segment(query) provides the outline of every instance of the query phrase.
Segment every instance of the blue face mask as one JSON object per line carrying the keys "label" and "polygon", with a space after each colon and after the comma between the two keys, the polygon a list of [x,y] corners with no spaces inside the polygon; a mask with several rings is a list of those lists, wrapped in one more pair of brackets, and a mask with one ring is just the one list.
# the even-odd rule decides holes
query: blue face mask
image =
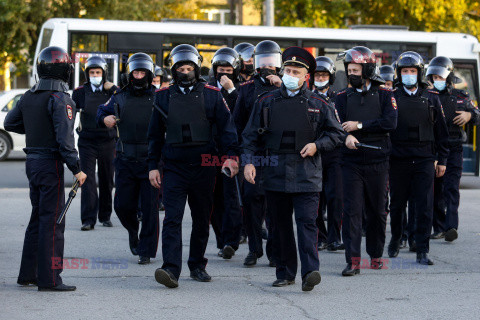
{"label": "blue face mask", "polygon": [[92,85],[99,87],[102,82],[102,77],[90,77],[90,81]]}
{"label": "blue face mask", "polygon": [[314,83],[316,88],[321,90],[325,88],[329,83],[329,80],[328,80],[321,82],[315,81]]}
{"label": "blue face mask", "polygon": [[282,78],[282,80],[284,84],[287,89],[293,91],[298,89],[299,87],[299,78],[284,74]]}
{"label": "blue face mask", "polygon": [[434,87],[439,91],[443,91],[446,87],[446,81],[434,81]]}
{"label": "blue face mask", "polygon": [[414,86],[417,82],[417,75],[401,75],[402,81],[403,84],[407,86]]}

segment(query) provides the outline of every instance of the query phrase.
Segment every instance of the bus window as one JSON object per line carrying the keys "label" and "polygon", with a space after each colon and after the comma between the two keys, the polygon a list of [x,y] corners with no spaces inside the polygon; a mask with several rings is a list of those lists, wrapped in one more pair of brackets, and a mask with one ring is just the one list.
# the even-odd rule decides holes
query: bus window
{"label": "bus window", "polygon": [[45,48],[50,45],[50,41],[53,33],[53,29],[48,28],[44,28],[43,31],[41,42],[41,44],[39,52]]}
{"label": "bus window", "polygon": [[226,38],[214,38],[196,37],[195,46],[203,58],[202,66],[204,70],[203,69],[202,75],[206,75],[203,73],[208,73],[205,68],[211,69],[211,61],[216,51],[221,48],[226,47],[228,43]]}
{"label": "bus window", "polygon": [[71,52],[107,52],[107,34],[79,33],[71,33]]}
{"label": "bus window", "polygon": [[282,51],[287,48],[293,46],[297,46],[298,44],[297,40],[295,39],[277,39],[269,38],[271,39],[261,38],[234,38],[233,41],[233,46],[234,46],[240,43],[245,42],[253,44],[254,46],[258,44],[260,42],[264,40],[270,40],[275,42],[279,45],[282,50]]}

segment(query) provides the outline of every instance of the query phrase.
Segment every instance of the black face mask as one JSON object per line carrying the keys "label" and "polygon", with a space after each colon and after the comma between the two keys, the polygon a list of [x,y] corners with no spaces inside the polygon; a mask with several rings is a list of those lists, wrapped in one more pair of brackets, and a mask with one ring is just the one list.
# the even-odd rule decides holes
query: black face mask
{"label": "black face mask", "polygon": [[138,79],[137,79],[133,77],[132,78],[131,82],[135,90],[140,90],[149,88],[148,87],[148,81],[146,76],[142,77],[144,78]]}
{"label": "black face mask", "polygon": [[225,75],[228,78],[233,81],[234,77],[233,78],[233,74],[223,73],[218,73],[218,71],[216,77],[217,81],[221,82],[220,81],[221,77]]}
{"label": "black face mask", "polygon": [[356,75],[349,75],[348,78],[349,82],[352,86],[352,87],[360,89],[362,87],[363,83],[363,81],[362,76]]}
{"label": "black face mask", "polygon": [[244,67],[243,73],[247,75],[248,76],[249,76],[253,75],[255,70],[254,71],[254,67],[253,64],[245,64]]}
{"label": "black face mask", "polygon": [[276,75],[276,71],[274,70],[269,69],[265,68],[261,68],[259,71],[259,73],[260,77],[264,79],[266,83],[268,81],[267,76],[272,75]]}
{"label": "black face mask", "polygon": [[196,82],[196,80],[195,71],[191,71],[187,73],[176,72],[177,78],[177,84],[181,87],[188,87],[193,86]]}

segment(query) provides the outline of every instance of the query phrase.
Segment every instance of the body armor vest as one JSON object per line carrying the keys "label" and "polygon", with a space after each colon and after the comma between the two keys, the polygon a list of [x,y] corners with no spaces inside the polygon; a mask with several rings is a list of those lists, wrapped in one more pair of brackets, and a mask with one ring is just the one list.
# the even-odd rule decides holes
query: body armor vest
{"label": "body armor vest", "polygon": [[153,107],[153,102],[154,98],[152,94],[147,94],[140,96],[135,96],[129,93],[126,93],[125,105],[120,105],[121,114],[120,115],[120,120],[118,124],[120,138],[121,150],[120,150],[127,159],[139,161],[146,160],[148,153],[148,130]]}
{"label": "body armor vest", "polygon": [[59,146],[56,140],[56,135],[51,115],[49,114],[48,105],[51,95],[55,91],[36,91],[35,93],[28,91],[23,95],[22,112],[26,138],[26,148],[58,148]]}
{"label": "body armor vest", "polygon": [[302,150],[306,144],[314,142],[315,138],[315,132],[314,127],[309,117],[308,110],[308,100],[305,96],[297,96],[290,98],[276,98],[271,107],[269,129],[265,138],[266,147],[273,152],[282,153],[297,153]]}
{"label": "body armor vest", "polygon": [[199,84],[191,93],[186,94],[175,92],[170,95],[168,113],[166,136],[166,142],[178,147],[183,147],[199,145],[204,145],[208,143],[212,140],[212,125],[206,115],[204,103],[204,84]]}

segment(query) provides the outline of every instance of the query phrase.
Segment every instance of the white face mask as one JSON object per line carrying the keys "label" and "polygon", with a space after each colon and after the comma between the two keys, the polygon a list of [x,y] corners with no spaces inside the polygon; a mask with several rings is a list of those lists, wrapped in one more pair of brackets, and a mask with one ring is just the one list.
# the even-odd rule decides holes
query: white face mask
{"label": "white face mask", "polygon": [[153,85],[156,89],[160,89],[160,84],[153,84]]}
{"label": "white face mask", "polygon": [[102,77],[90,77],[90,83],[93,85],[99,87],[102,82]]}
{"label": "white face mask", "polygon": [[329,81],[330,80],[328,80],[321,82],[315,81],[314,84],[316,88],[320,88],[322,89],[326,86],[328,85]]}
{"label": "white face mask", "polygon": [[299,78],[291,76],[287,74],[284,74],[282,78],[282,80],[286,88],[290,90],[297,90],[299,87]]}

